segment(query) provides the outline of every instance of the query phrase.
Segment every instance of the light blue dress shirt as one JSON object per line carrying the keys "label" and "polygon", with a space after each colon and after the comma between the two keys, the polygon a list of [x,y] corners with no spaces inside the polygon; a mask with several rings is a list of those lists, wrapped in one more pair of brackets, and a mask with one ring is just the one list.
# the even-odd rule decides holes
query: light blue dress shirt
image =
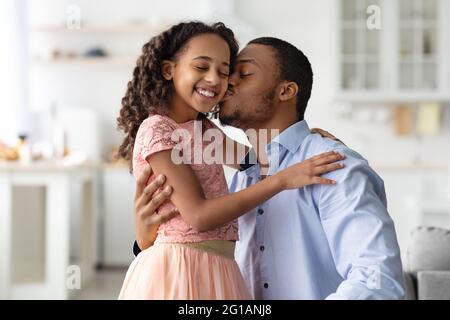
{"label": "light blue dress shirt", "polygon": [[[236,245],[235,257],[249,288],[257,299],[402,299],[404,295],[403,274],[399,248],[393,222],[386,209],[386,199],[383,180],[369,167],[368,162],[357,153],[340,143],[311,133],[306,121],[300,121],[286,129],[266,146],[269,163],[268,175],[318,154],[335,149],[346,156],[344,168],[323,176],[337,181],[336,186],[314,185],[282,192],[239,218],[239,240]],[[260,180],[260,166],[256,164],[234,174],[230,184],[230,193],[241,190]]]}

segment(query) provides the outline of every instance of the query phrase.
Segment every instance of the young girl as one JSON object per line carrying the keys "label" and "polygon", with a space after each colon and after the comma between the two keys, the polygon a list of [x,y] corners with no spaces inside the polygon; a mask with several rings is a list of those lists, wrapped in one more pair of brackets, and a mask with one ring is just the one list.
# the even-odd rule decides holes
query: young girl
{"label": "young girl", "polygon": [[281,171],[242,191],[229,194],[221,163],[206,164],[201,155],[202,162],[194,161],[213,143],[224,143],[230,139],[222,135],[211,142],[201,140],[199,150],[183,153],[183,164],[173,160],[178,143],[173,139],[175,130],[182,129],[189,134],[182,136],[185,145],[191,146],[199,142],[194,140],[196,127],[203,133],[216,126],[204,116],[221,100],[227,90],[230,67],[238,52],[238,45],[231,30],[220,23],[209,26],[199,22],[191,22],[176,25],[152,39],[144,46],[126,93],[118,119],[119,127],[125,131],[126,137],[120,149],[121,156],[132,161],[132,168],[136,179],[148,162],[156,174],[165,174],[167,184],[173,187],[171,201],[164,204],[161,210],[177,207],[181,214],[154,229],[154,244],[139,254],[132,263],[126,276],[118,299],[252,299],[233,256],[234,244],[237,239],[237,218],[279,192],[315,183],[330,184],[335,182],[318,176],[324,173],[341,168],[340,164],[332,162],[343,159],[339,155],[330,153],[320,155]]}

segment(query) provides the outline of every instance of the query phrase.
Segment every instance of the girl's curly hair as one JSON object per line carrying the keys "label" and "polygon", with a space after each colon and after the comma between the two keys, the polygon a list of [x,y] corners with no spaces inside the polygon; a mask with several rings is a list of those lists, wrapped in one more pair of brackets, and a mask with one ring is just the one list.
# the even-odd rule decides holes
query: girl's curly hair
{"label": "girl's curly hair", "polygon": [[167,30],[152,38],[143,46],[141,55],[137,60],[132,79],[128,82],[125,95],[121,101],[122,106],[120,112],[120,116],[117,118],[118,128],[124,131],[126,135],[118,151],[118,156],[130,161],[130,173],[132,170],[132,157],[135,139],[140,124],[151,114],[167,114],[168,110],[168,105],[172,95],[172,81],[167,80],[163,77],[161,68],[163,60],[170,60],[176,58],[176,55],[182,51],[189,40],[196,36],[203,34],[216,34],[226,41],[230,49],[231,65],[233,63],[238,51],[238,44],[231,29],[227,28],[224,24],[220,22],[209,25],[200,22],[195,21],[180,23],[173,26]]}

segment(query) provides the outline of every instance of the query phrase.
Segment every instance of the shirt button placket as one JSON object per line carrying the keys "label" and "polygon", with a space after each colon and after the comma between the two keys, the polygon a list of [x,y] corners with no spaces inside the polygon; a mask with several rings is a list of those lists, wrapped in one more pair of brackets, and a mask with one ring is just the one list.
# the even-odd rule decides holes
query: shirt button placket
{"label": "shirt button placket", "polygon": [[[258,208],[257,211],[257,225],[259,225],[260,229],[264,223],[262,222],[265,220],[263,216],[264,212],[264,208]],[[262,244],[259,246],[260,253],[264,252],[265,248],[265,247],[262,243],[264,242],[263,236],[260,232],[257,237],[257,241]],[[263,278],[266,278],[266,274],[264,264],[264,259],[262,256],[262,262],[261,267],[262,277],[265,281],[266,279]],[[264,289],[268,289],[270,287],[269,286],[268,282],[263,282],[262,284]]]}

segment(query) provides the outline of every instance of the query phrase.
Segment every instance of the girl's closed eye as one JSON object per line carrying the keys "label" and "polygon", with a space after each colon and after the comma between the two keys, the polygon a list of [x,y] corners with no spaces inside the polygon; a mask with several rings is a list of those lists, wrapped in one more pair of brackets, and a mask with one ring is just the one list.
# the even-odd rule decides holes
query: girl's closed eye
{"label": "girl's closed eye", "polygon": [[201,71],[207,71],[209,68],[210,67],[204,66],[195,66],[194,68]]}
{"label": "girl's closed eye", "polygon": [[[205,66],[195,66],[194,68],[202,72],[205,72],[209,70],[209,67]],[[229,72],[225,70],[219,70],[219,74],[224,77],[228,77],[229,76]]]}
{"label": "girl's closed eye", "polygon": [[218,72],[220,73],[220,74],[225,77],[229,77],[229,71],[227,70],[222,70]]}

